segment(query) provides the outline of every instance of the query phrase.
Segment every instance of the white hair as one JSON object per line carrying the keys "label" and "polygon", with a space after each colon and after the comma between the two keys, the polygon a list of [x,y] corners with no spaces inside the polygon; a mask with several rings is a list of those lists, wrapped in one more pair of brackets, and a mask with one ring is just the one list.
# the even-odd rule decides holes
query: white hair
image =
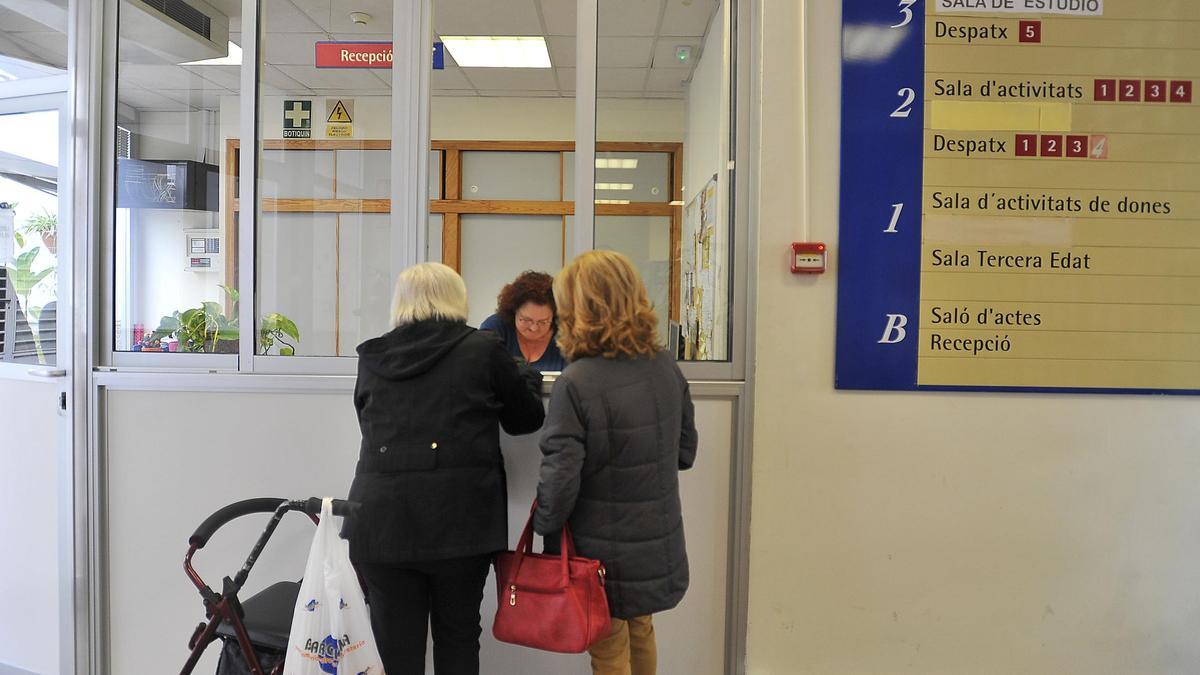
{"label": "white hair", "polygon": [[441,263],[429,262],[411,266],[400,273],[397,279],[391,306],[391,325],[396,327],[422,320],[436,319],[465,322],[468,310],[466,286],[460,275],[451,268]]}

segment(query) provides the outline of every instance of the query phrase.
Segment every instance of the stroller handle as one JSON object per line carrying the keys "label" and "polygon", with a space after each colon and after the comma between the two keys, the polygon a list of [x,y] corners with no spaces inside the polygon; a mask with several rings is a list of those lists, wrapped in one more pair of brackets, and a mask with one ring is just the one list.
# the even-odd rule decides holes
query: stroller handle
{"label": "stroller handle", "polygon": [[[312,517],[320,514],[322,499],[314,497],[306,500],[288,500],[280,498],[257,498],[247,499],[224,506],[205,519],[187,541],[197,549],[203,548],[214,533],[229,522],[240,517],[257,513],[273,513],[279,509],[281,505],[287,504],[287,510],[303,511]],[[333,512],[335,516],[353,516],[357,511],[358,503],[335,499],[333,503]]]}

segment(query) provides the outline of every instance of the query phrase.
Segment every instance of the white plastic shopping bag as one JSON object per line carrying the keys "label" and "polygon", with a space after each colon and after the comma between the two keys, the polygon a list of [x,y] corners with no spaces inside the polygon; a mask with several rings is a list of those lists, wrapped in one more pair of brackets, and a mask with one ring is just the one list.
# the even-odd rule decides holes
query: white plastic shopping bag
{"label": "white plastic shopping bag", "polygon": [[370,624],[370,617],[358,579],[350,561],[348,543],[338,536],[332,512],[332,499],[324,498],[320,520],[310,551],[293,618],[283,675],[383,675],[384,671]]}

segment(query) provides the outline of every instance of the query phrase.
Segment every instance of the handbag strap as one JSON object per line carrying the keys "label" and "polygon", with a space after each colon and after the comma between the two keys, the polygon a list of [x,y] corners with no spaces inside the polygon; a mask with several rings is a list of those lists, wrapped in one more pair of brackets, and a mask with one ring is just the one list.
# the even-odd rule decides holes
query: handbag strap
{"label": "handbag strap", "polygon": [[[538,504],[536,497],[531,507],[530,512],[514,553],[514,561],[509,581],[510,585],[516,579],[525,556],[532,554],[533,520]],[[574,557],[576,553],[573,537],[570,533],[569,526],[565,522],[560,535],[560,549],[559,556],[560,560],[561,578],[559,588],[566,588],[569,584],[569,573],[568,556]]]}

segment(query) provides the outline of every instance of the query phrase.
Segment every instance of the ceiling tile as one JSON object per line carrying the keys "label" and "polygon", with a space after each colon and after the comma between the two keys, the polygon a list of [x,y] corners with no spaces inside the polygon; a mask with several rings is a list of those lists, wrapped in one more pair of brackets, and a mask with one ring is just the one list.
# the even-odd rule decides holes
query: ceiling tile
{"label": "ceiling tile", "polygon": [[598,33],[599,37],[620,36],[656,36],[662,0],[606,0],[601,2],[598,17]]}
{"label": "ceiling tile", "polygon": [[174,65],[162,65],[128,64],[122,63],[118,69],[118,87],[130,86],[159,91],[164,90],[181,90],[211,88],[217,86],[196,73]]}
{"label": "ceiling tile", "polygon": [[284,74],[311,89],[319,88],[361,90],[365,93],[386,89],[384,83],[367,72],[355,69],[319,69],[313,66],[275,66]]}
{"label": "ceiling tile", "polygon": [[[536,9],[535,0],[434,0],[434,32],[439,35],[500,35],[505,36],[542,35],[542,29]],[[554,3],[574,6],[574,2],[566,0],[553,0]]]}
{"label": "ceiling tile", "polygon": [[547,38],[547,47],[550,57],[552,65],[556,67],[574,67],[576,64],[576,39],[572,36],[555,36]]}
{"label": "ceiling tile", "polygon": [[119,101],[141,111],[186,111],[191,109],[187,104],[153,91],[137,88],[128,87],[118,92]]}
{"label": "ceiling tile", "polygon": [[[341,33],[353,35],[361,35],[386,33],[389,40],[393,32],[393,13],[392,8],[393,0],[353,0],[353,2],[333,4],[330,15],[328,31],[335,33]],[[365,25],[355,24],[350,17],[350,12],[363,12],[371,16]],[[329,0],[324,0],[324,4],[329,5]]]}
{"label": "ceiling tile", "polygon": [[235,91],[240,90],[241,67],[232,66],[197,66],[183,68],[223,88]]}
{"label": "ceiling tile", "polygon": [[547,32],[546,35],[571,36],[576,35],[577,19],[576,3],[569,0],[539,0]]}
{"label": "ceiling tile", "polygon": [[260,77],[260,89],[262,94],[289,94],[306,92],[307,88],[281,71],[278,67],[264,64]]}
{"label": "ceiling tile", "polygon": [[[67,39],[62,33],[50,31],[36,32],[17,33],[8,35],[18,46],[26,50],[40,62],[56,67],[65,68],[67,59]],[[10,56],[21,56],[14,54],[6,54]]]}
{"label": "ceiling tile", "polygon": [[681,92],[685,91],[684,81],[690,76],[690,68],[652,68],[645,89],[654,92]]}
{"label": "ceiling tile", "polygon": [[327,31],[327,21],[323,24],[318,22],[318,17],[314,17],[299,8],[289,0],[263,0],[263,11],[260,29],[269,33],[298,33]]}
{"label": "ceiling tile", "polygon": [[431,88],[437,90],[445,90],[474,89],[473,85],[467,80],[461,68],[448,68],[441,70],[432,70]]}
{"label": "ceiling tile", "polygon": [[667,37],[657,39],[653,53],[652,66],[674,68],[683,66],[677,60],[675,54],[677,46],[688,46],[693,49],[689,60],[688,67],[693,67],[699,62],[701,55],[701,42],[699,38],[674,37]]}
{"label": "ceiling tile", "polygon": [[644,87],[646,69],[638,68],[598,68],[597,73],[597,92],[626,91],[641,91]]}
{"label": "ceiling tile", "polygon": [[262,40],[262,47],[265,51],[265,62],[276,65],[313,65],[315,61],[315,42],[327,40],[328,36],[324,33],[298,33],[268,32]]}
{"label": "ceiling tile", "polygon": [[29,18],[20,13],[2,6],[0,6],[0,24],[3,28],[3,33],[24,32],[38,32],[47,30],[48,27]]}
{"label": "ceiling tile", "polygon": [[667,0],[667,5],[662,27],[659,34],[665,36],[704,36],[711,19],[719,6],[718,0]]}
{"label": "ceiling tile", "polygon": [[216,111],[220,109],[220,100],[223,95],[228,95],[229,92],[222,90],[217,91],[201,91],[179,92],[171,92],[167,95],[183,100],[191,109]]}
{"label": "ceiling tile", "polygon": [[557,68],[556,72],[561,91],[573,93],[576,89],[576,84],[577,68]]}
{"label": "ceiling tile", "polygon": [[464,68],[464,73],[479,91],[516,90],[556,90],[557,86],[551,69],[476,68],[475,68]]}
{"label": "ceiling tile", "polygon": [[654,40],[648,37],[598,37],[597,52],[598,66],[602,68],[644,68],[649,67]]}

